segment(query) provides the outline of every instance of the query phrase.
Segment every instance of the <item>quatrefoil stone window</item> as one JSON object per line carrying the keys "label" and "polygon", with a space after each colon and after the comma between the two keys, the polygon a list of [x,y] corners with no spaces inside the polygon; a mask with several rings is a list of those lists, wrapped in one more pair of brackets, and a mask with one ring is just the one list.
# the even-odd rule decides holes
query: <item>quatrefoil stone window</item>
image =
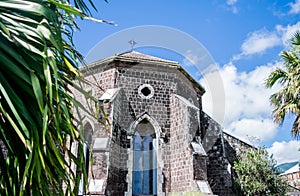
{"label": "quatrefoil stone window", "polygon": [[139,96],[144,99],[149,99],[153,97],[154,95],[154,91],[153,87],[149,84],[141,84],[143,85],[139,86],[138,91]]}

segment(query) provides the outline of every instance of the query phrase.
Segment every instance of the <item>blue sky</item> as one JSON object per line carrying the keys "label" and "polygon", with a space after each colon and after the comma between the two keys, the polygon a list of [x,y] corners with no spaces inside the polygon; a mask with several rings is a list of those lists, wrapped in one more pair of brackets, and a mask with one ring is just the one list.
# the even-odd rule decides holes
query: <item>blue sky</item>
{"label": "blue sky", "polygon": [[[299,160],[300,154],[297,150],[300,146],[300,142],[293,139],[290,134],[291,118],[281,127],[274,126],[271,116],[272,109],[269,105],[268,98],[278,87],[274,89],[264,89],[263,82],[269,72],[278,66],[282,66],[279,52],[288,48],[289,39],[298,28],[300,31],[300,0],[273,0],[212,0],[206,1],[192,0],[188,1],[170,0],[161,1],[155,0],[148,0],[140,1],[136,0],[124,1],[111,0],[107,3],[100,0],[95,0],[98,11],[93,13],[95,18],[113,21],[119,26],[101,24],[90,21],[78,21],[81,31],[75,32],[74,41],[78,50],[85,56],[89,56],[91,49],[104,40],[117,34],[122,30],[143,25],[153,25],[164,26],[189,35],[200,43],[212,57],[218,69],[217,73],[213,70],[203,71],[200,75],[192,70],[193,65],[201,64],[201,59],[193,49],[187,49],[180,54],[164,49],[144,47],[139,47],[143,41],[138,39],[138,35],[132,34],[132,38],[138,43],[135,50],[166,59],[177,61],[184,67],[206,88],[207,92],[203,100],[204,110],[214,118],[213,105],[223,104],[225,118],[218,121],[223,125],[227,132],[251,142],[256,145],[265,145],[280,163],[285,162]],[[110,49],[111,54],[123,52],[130,49],[127,37],[114,42],[115,49]],[[218,93],[218,89],[207,83],[214,79],[216,73],[221,77],[225,92],[221,97]],[[152,42],[163,39],[159,36],[153,38]],[[103,58],[106,53],[101,51],[98,58]],[[179,43],[185,46],[188,42]],[[96,46],[92,51],[98,50]],[[119,44],[119,48],[115,46]],[[151,36],[151,33],[146,36]]]}

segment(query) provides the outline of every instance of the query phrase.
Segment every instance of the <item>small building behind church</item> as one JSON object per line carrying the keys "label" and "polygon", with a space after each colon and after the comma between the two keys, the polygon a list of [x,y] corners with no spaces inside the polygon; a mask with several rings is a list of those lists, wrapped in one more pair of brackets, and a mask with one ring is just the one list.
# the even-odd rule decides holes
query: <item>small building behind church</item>
{"label": "small building behind church", "polygon": [[289,185],[294,187],[299,190],[300,190],[300,162],[296,162],[296,163],[281,173],[280,176],[287,181]]}
{"label": "small building behind church", "polygon": [[[89,186],[87,190],[81,189],[79,194],[122,196],[155,195],[159,196],[177,194],[192,193],[204,195],[234,195],[233,179],[234,175],[231,168],[237,154],[252,146],[224,132],[220,125],[202,110],[202,99],[205,89],[187,73],[179,63],[159,58],[133,51],[129,51],[106,58],[85,66],[81,70],[87,80],[96,85],[83,87],[91,92],[99,100],[101,107],[105,113],[99,116],[105,124],[105,126],[83,112],[79,114],[84,118],[84,136],[87,143],[87,152],[92,151],[92,166],[89,172]],[[83,96],[75,93],[76,98],[87,106]],[[87,157],[86,164],[90,164]]]}

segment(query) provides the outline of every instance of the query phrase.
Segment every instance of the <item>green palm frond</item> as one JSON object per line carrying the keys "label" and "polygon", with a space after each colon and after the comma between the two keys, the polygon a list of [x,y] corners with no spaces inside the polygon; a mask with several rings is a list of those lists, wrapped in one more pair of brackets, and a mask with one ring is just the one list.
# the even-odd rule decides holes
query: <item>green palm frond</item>
{"label": "green palm frond", "polygon": [[[80,132],[75,124],[79,122],[73,115],[72,111],[74,107],[80,107],[74,99],[70,87],[75,86],[74,79],[80,75],[77,67],[82,58],[72,45],[72,33],[76,26],[75,17],[89,17],[89,9],[83,0],[66,1],[62,0],[1,0],[0,5],[0,115],[0,143],[3,148],[0,152],[0,195],[49,195],[55,193],[61,195],[65,194],[76,195],[79,187],[74,186],[78,180],[76,172],[72,170],[70,160],[75,163],[79,171],[82,171],[86,179],[87,175],[84,165],[83,142]],[[78,147],[78,156],[71,151],[70,146],[76,143]],[[90,4],[94,6],[90,0]]]}
{"label": "green palm frond", "polygon": [[300,34],[298,31],[291,40],[291,43],[293,47],[290,51],[285,51],[281,53],[281,55],[284,61],[284,69],[278,68],[270,73],[265,83],[266,87],[270,88],[277,83],[281,84],[282,88],[278,92],[271,95],[270,100],[271,103],[274,107],[273,115],[274,119],[277,124],[282,124],[285,118],[286,114],[290,113],[296,116],[296,119],[293,126],[292,131],[293,136],[298,138],[300,134],[299,130],[300,130],[299,126],[300,110],[300,61],[299,56]]}
{"label": "green palm frond", "polygon": [[287,78],[287,72],[282,69],[278,68],[277,69],[270,73],[270,74],[267,79],[265,83],[267,87],[271,87],[277,82],[281,84],[284,84],[286,82]]}
{"label": "green palm frond", "polygon": [[295,32],[292,39],[291,40],[291,44],[294,45],[300,45],[300,32],[298,31],[296,32]]}
{"label": "green palm frond", "polygon": [[300,116],[298,115],[295,120],[292,127],[292,135],[294,135],[298,140],[300,136],[300,134],[299,136],[300,128]]}

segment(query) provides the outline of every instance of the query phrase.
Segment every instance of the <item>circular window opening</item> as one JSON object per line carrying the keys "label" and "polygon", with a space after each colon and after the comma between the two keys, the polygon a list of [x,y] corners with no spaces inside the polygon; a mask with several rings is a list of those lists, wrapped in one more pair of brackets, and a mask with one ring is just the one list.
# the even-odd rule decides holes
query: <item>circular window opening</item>
{"label": "circular window opening", "polygon": [[141,89],[141,93],[145,96],[149,96],[151,94],[151,90],[147,87],[143,87],[145,88]]}
{"label": "circular window opening", "polygon": [[154,95],[154,91],[153,87],[149,84],[144,84],[140,86],[138,90],[138,93],[141,98],[145,99],[149,99],[153,97]]}

